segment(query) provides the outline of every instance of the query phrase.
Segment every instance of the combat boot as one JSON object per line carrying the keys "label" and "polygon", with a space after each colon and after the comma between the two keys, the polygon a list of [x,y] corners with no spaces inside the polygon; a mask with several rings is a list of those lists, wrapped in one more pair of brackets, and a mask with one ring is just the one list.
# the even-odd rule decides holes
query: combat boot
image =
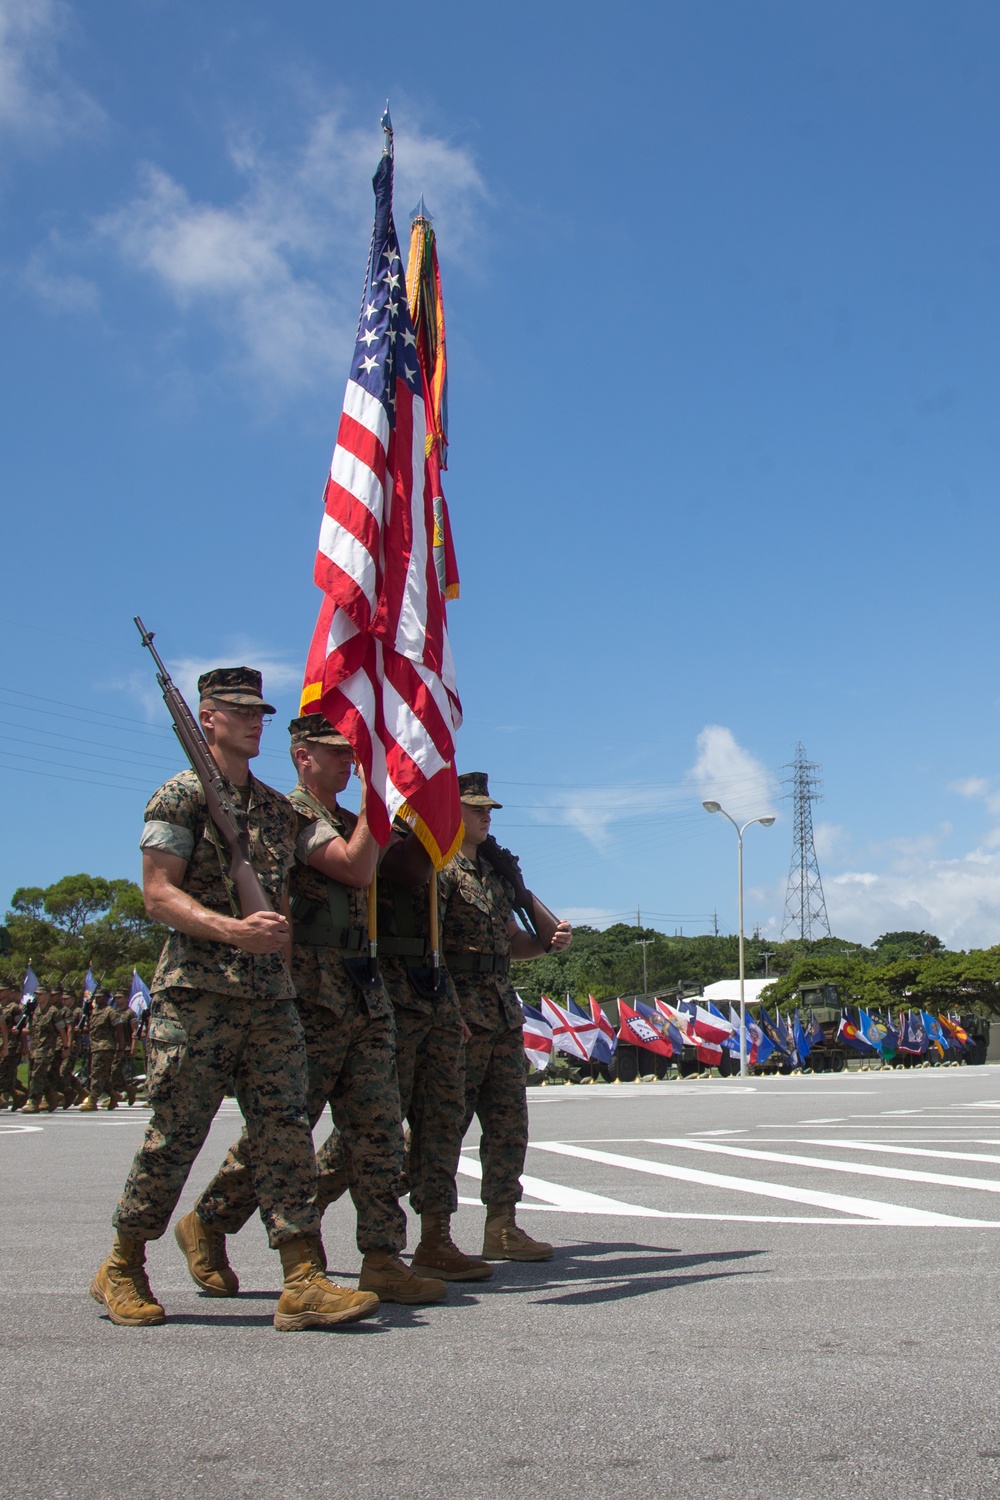
{"label": "combat boot", "polygon": [[80,1112],[87,1112],[96,1111],[98,1107],[97,1102],[93,1097],[88,1095],[84,1097],[80,1107]]}
{"label": "combat boot", "polygon": [[117,1108],[119,1103],[118,1096],[113,1092],[109,1094],[107,1104],[105,1107],[108,1112]]}
{"label": "combat boot", "polygon": [[90,1295],[105,1307],[112,1322],[121,1326],[149,1326],[165,1323],[165,1310],[154,1298],[150,1288],[145,1266],[145,1241],[116,1230],[114,1249],[92,1280]]}
{"label": "combat boot", "polygon": [[488,1205],[482,1254],[485,1260],[509,1260],[523,1262],[536,1262],[550,1259],[553,1255],[553,1245],[534,1240],[516,1224],[514,1204]]}
{"label": "combat boot", "polygon": [[324,1273],[319,1237],[302,1236],[278,1246],[284,1274],[284,1286],[274,1314],[274,1328],[279,1331],[298,1331],[316,1327],[326,1327],[356,1321],[371,1315],[379,1306],[379,1298],[365,1291],[341,1287],[328,1280]]}
{"label": "combat boot", "polygon": [[228,1261],[225,1234],[206,1226],[195,1211],[191,1211],[175,1225],[174,1237],[186,1259],[189,1271],[196,1284],[209,1295],[221,1297],[236,1297],[239,1292],[239,1280]]}
{"label": "combat boot", "polygon": [[484,1261],[464,1255],[453,1242],[450,1232],[450,1214],[421,1214],[421,1238],[412,1258],[411,1269],[414,1274],[423,1277],[437,1277],[447,1281],[475,1281],[487,1279],[493,1275],[492,1267]]}
{"label": "combat boot", "polygon": [[134,1106],[136,1101],[136,1089],[130,1086],[127,1090],[127,1098],[129,1107]]}
{"label": "combat boot", "polygon": [[62,1099],[61,1094],[54,1090],[50,1090],[46,1092],[45,1100],[47,1109],[49,1113],[54,1113],[59,1109]]}
{"label": "combat boot", "polygon": [[28,1098],[27,1102],[21,1107],[20,1112],[28,1114],[36,1114],[41,1112],[41,1107],[37,1099],[32,1098]]}
{"label": "combat boot", "polygon": [[446,1295],[447,1289],[443,1280],[418,1276],[397,1257],[385,1250],[364,1253],[358,1290],[377,1293],[380,1300],[415,1305],[441,1301]]}

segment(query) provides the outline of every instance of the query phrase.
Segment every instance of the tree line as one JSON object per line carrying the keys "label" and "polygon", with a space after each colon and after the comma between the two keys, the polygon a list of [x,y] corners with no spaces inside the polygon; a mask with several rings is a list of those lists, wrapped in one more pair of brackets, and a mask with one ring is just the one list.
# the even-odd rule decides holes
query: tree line
{"label": "tree line", "polygon": [[[789,1002],[803,983],[835,983],[844,1003],[877,1007],[947,1008],[1000,1015],[1000,947],[950,952],[933,933],[907,931],[882,934],[870,947],[834,937],[814,941],[769,942],[755,935],[745,941],[747,977],[773,976],[764,1003]],[[80,992],[89,965],[99,983],[115,988],[130,986],[133,967],[149,983],[167,930],[146,915],[140,888],[130,880],[80,874],[66,876],[46,888],[24,887],[14,891],[5,921],[7,939],[0,957],[0,984],[19,986],[30,961],[43,987]],[[643,993],[643,958],[645,954],[646,993],[695,992],[720,979],[733,979],[738,973],[738,938],[734,935],[670,936],[651,928],[619,923],[601,931],[585,925],[577,928],[569,951],[512,967],[512,982],[527,1002],[537,1001],[539,995],[606,998]]]}

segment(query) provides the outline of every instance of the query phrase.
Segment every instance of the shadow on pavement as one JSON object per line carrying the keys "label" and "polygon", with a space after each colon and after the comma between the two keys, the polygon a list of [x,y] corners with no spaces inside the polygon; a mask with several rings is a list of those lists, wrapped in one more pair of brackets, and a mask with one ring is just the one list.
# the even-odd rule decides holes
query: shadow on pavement
{"label": "shadow on pavement", "polygon": [[[555,1261],[544,1263],[544,1279],[514,1280],[502,1274],[516,1269],[514,1263],[500,1263],[501,1281],[492,1283],[497,1291],[534,1292],[538,1302],[572,1305],[584,1305],[632,1298],[696,1283],[756,1274],[756,1268],[744,1268],[739,1264],[767,1253],[760,1250],[737,1250],[684,1255],[641,1244],[624,1245],[620,1243],[583,1245],[578,1253],[563,1249]],[[541,1271],[541,1265],[517,1266],[516,1271]],[[574,1288],[572,1283],[588,1283]]]}

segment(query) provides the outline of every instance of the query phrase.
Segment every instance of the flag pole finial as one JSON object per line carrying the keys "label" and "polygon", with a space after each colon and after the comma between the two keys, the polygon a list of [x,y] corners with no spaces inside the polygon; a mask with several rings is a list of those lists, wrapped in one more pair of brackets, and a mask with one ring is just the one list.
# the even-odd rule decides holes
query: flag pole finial
{"label": "flag pole finial", "polygon": [[385,108],[380,122],[384,133],[383,155],[392,157],[393,152],[393,129],[389,109],[389,103],[387,99]]}
{"label": "flag pole finial", "polygon": [[429,223],[433,223],[433,216],[427,209],[423,194],[421,195],[418,203],[411,213],[410,218],[411,225],[416,221],[421,220]]}

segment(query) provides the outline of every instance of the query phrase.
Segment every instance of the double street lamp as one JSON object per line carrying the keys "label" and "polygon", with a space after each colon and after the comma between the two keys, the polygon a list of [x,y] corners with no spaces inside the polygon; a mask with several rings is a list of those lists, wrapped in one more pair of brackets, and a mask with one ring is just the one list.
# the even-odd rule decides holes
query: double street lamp
{"label": "double street lamp", "polygon": [[746,1077],[748,1069],[746,1039],[744,914],[743,858],[743,836],[747,828],[758,822],[763,827],[771,827],[775,821],[773,814],[750,819],[741,826],[716,800],[703,801],[703,808],[710,813],[721,813],[737,831],[738,845],[738,909],[739,931],[739,1003],[740,1025],[740,1075]]}

